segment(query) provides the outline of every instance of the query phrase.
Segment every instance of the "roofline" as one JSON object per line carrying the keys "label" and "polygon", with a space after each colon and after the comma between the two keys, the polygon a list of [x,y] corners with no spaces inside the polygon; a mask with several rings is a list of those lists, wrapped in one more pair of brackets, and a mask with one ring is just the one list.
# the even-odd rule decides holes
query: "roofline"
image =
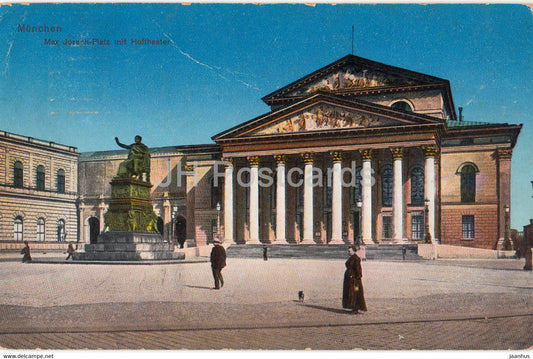
{"label": "roofline", "polygon": [[12,142],[21,142],[25,144],[25,145],[29,144],[39,148],[50,150],[50,149],[55,150],[73,155],[78,155],[77,147],[66,145],[56,143],[52,141],[48,141],[26,136],[16,134],[5,131],[0,131],[0,138],[2,138]]}
{"label": "roofline", "polygon": [[448,82],[448,80],[398,67],[386,64],[349,54],[338,60],[296,80],[289,84],[263,97],[262,100],[269,105],[268,101],[279,94],[290,91],[297,85],[310,82],[323,73],[331,71],[337,68],[354,61],[361,63],[366,63],[367,65],[371,65],[375,67],[382,67],[404,74],[408,73],[417,76],[425,78],[429,80],[437,82],[435,83]]}
{"label": "roofline", "polygon": [[481,124],[478,124],[466,127],[452,127],[450,128],[446,126],[446,130],[444,134],[444,139],[451,137],[462,135],[470,135],[471,133],[482,132],[494,131],[497,129],[501,131],[511,132],[512,137],[511,140],[511,148],[515,147],[517,140],[523,126],[523,124],[494,123],[485,123]]}

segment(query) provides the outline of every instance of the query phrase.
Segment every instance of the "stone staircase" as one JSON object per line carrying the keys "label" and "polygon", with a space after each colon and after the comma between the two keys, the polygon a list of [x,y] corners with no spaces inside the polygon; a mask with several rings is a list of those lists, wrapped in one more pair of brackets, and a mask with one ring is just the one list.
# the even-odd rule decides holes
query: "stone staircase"
{"label": "stone staircase", "polygon": [[[265,245],[268,249],[268,258],[305,258],[328,259],[344,259],[348,258],[347,245],[291,245]],[[365,259],[370,260],[404,260],[402,248],[405,247],[406,251],[405,256],[405,260],[422,260],[423,258],[417,254],[418,244],[372,244],[365,246]],[[226,250],[228,258],[263,258],[263,245],[259,244],[237,245],[230,245]]]}
{"label": "stone staircase", "polygon": [[174,252],[174,245],[164,241],[159,234],[112,231],[102,233],[98,238],[96,244],[85,244],[85,252],[78,252],[74,253],[74,260],[81,261],[146,261],[169,260],[181,260],[185,258],[185,252]]}

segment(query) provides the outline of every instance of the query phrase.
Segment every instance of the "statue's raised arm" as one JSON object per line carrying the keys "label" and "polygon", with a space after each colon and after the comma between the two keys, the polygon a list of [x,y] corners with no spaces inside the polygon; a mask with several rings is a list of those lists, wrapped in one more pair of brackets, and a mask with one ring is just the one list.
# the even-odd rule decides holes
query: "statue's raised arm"
{"label": "statue's raised arm", "polygon": [[119,146],[126,149],[131,149],[131,146],[126,145],[121,143],[118,138],[119,137],[115,137],[115,140],[118,146]]}
{"label": "statue's raised arm", "polygon": [[142,137],[137,135],[135,138],[135,143],[128,145],[123,144],[119,142],[118,137],[114,137],[117,143],[121,148],[129,149],[128,159],[122,162],[119,166],[117,177],[124,178],[135,178],[139,180],[143,180],[143,174],[145,174],[146,182],[150,182],[150,156],[148,147],[142,143]]}

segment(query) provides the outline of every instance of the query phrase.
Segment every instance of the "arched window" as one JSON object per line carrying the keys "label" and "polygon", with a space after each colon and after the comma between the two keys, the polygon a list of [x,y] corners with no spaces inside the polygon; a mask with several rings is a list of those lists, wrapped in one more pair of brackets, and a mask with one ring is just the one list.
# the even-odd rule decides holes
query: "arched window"
{"label": "arched window", "polygon": [[22,241],[23,239],[23,220],[21,216],[17,216],[14,220],[14,240],[17,241]]}
{"label": "arched window", "polygon": [[45,173],[44,166],[40,165],[38,167],[37,165],[36,182],[36,189],[39,190],[44,190],[45,188]]}
{"label": "arched window", "polygon": [[22,188],[23,186],[23,165],[20,161],[16,161],[14,164],[14,187],[18,188]]}
{"label": "arched window", "polygon": [[461,203],[475,203],[476,183],[476,174],[478,171],[476,167],[472,164],[466,164],[461,167],[460,171],[461,181],[460,179],[461,193]]}
{"label": "arched window", "polygon": [[382,177],[382,205],[385,207],[391,207],[393,198],[393,169],[392,164],[388,163],[384,165]]}
{"label": "arched window", "polygon": [[392,104],[391,107],[393,109],[405,112],[413,112],[413,111],[409,103],[405,101],[399,101]]}
{"label": "arched window", "polygon": [[421,167],[414,167],[411,172],[411,205],[424,205],[424,185],[425,181],[424,176],[424,169]]}
{"label": "arched window", "polygon": [[62,242],[65,241],[66,233],[66,227],[65,222],[63,219],[59,219],[57,223],[57,238],[58,242]]}
{"label": "arched window", "polygon": [[63,169],[59,169],[57,172],[57,182],[56,186],[58,194],[59,193],[65,193],[65,172]]}
{"label": "arched window", "polygon": [[37,223],[37,235],[36,237],[37,241],[44,241],[45,239],[45,220],[42,218],[38,218]]}

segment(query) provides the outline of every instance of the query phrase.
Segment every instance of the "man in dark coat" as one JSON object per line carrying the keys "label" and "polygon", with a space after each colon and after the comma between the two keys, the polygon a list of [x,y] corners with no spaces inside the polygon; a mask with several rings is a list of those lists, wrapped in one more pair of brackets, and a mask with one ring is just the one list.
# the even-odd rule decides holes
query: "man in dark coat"
{"label": "man in dark coat", "polygon": [[352,309],[352,314],[357,314],[361,311],[367,311],[362,282],[362,275],[361,260],[357,255],[355,246],[351,245],[348,250],[351,257],[345,262],[346,268],[343,285],[343,297],[342,302],[343,308]]}
{"label": "man in dark coat", "polygon": [[216,240],[214,242],[214,246],[211,252],[210,259],[211,261],[212,271],[214,279],[215,289],[220,289],[224,284],[224,283],[221,271],[226,265],[226,254],[225,250],[220,241]]}
{"label": "man in dark coat", "polygon": [[69,243],[67,251],[68,255],[65,260],[67,260],[72,257],[74,261],[73,255],[75,251],[74,247],[73,247],[72,243]]}
{"label": "man in dark coat", "polygon": [[25,245],[21,251],[21,255],[22,253],[23,255],[22,261],[23,263],[32,261],[32,258],[30,253],[30,249],[29,245],[27,241],[23,241]]}

